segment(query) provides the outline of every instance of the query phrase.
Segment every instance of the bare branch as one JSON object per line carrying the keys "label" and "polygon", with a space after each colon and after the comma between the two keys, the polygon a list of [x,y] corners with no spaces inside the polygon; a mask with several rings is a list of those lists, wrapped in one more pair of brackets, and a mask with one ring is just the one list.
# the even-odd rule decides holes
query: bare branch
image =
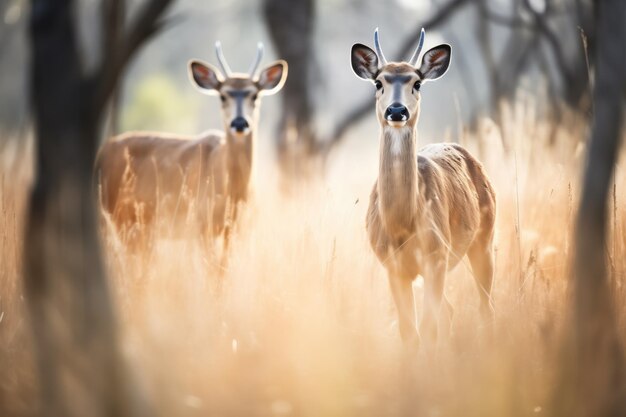
{"label": "bare branch", "polygon": [[566,84],[572,82],[573,78],[571,71],[564,56],[562,47],[557,36],[547,23],[545,15],[536,11],[531,5],[529,0],[523,0],[524,7],[530,12],[533,17],[536,28],[544,35],[550,47],[558,67],[563,76]]}
{"label": "bare branch", "polygon": [[[144,3],[143,7],[139,11],[124,35],[120,37],[115,47],[114,55],[103,55],[100,69],[93,81],[98,84],[94,105],[96,109],[102,109],[108,100],[121,74],[132,56],[143,44],[147,39],[156,33],[164,26],[165,22],[161,17],[173,0],[151,0]],[[116,4],[120,0],[108,0]]]}
{"label": "bare branch", "polygon": [[470,3],[470,0],[451,0],[450,2],[443,6],[432,16],[421,25],[416,25],[417,29],[407,37],[396,56],[404,57],[409,55],[416,43],[420,37],[422,28],[427,31],[435,28],[446,22],[461,6]]}
{"label": "bare branch", "polygon": [[124,45],[118,65],[125,66],[129,59],[142,44],[151,36],[158,31],[164,22],[160,19],[166,9],[170,4],[172,0],[152,0],[146,2],[136,17],[131,24],[127,33],[122,41]]}
{"label": "bare branch", "polygon": [[325,144],[326,152],[330,151],[332,147],[339,143],[349,128],[356,124],[369,114],[373,114],[375,106],[375,99],[373,95],[368,98],[350,112],[337,124],[333,133],[332,132],[331,140]]}
{"label": "bare branch", "polygon": [[509,16],[505,16],[493,11],[486,4],[484,8],[485,15],[489,21],[495,24],[511,28],[522,28],[531,30],[535,27],[532,22],[527,21],[522,18]]}
{"label": "bare branch", "polygon": [[477,0],[478,15],[476,29],[476,35],[478,42],[479,48],[482,52],[483,60],[488,76],[490,82],[492,106],[499,118],[498,102],[501,94],[501,84],[498,70],[495,61],[491,40],[491,28],[488,22],[488,6],[485,0]]}
{"label": "bare branch", "polygon": [[[491,9],[488,4],[485,4],[485,11],[489,19],[492,23],[511,28],[522,28],[530,30],[535,29],[535,25],[532,22],[520,17],[503,15]],[[534,8],[530,13],[537,13],[547,18],[562,16],[567,14],[567,8],[556,8],[553,2],[547,1],[545,11],[541,12],[537,12]]]}

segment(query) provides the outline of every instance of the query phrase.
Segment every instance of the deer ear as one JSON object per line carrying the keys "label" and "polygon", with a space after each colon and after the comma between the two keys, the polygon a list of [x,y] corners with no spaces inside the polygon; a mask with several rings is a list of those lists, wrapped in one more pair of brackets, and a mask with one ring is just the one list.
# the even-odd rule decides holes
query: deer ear
{"label": "deer ear", "polygon": [[261,71],[257,82],[261,95],[271,95],[276,93],[282,89],[287,78],[288,72],[288,66],[287,62],[283,60],[279,60],[266,67]]}
{"label": "deer ear", "polygon": [[351,55],[351,61],[352,69],[359,78],[370,81],[375,79],[376,75],[378,72],[378,56],[372,49],[362,44],[357,43],[352,46]]}
{"label": "deer ear", "polygon": [[449,66],[451,57],[451,45],[443,44],[433,48],[426,52],[422,58],[422,62],[419,71],[421,73],[423,80],[434,80],[439,78],[445,74]]}
{"label": "deer ear", "polygon": [[202,93],[213,95],[219,94],[219,90],[221,87],[223,80],[221,73],[214,66],[195,60],[189,61],[189,72],[191,81]]}

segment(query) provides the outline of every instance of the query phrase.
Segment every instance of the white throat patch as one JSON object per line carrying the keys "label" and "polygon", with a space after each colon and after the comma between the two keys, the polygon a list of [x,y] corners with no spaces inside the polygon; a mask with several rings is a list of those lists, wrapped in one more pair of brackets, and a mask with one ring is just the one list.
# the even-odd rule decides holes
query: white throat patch
{"label": "white throat patch", "polygon": [[398,156],[402,153],[404,137],[405,135],[401,129],[391,129],[391,144],[390,148],[392,156]]}

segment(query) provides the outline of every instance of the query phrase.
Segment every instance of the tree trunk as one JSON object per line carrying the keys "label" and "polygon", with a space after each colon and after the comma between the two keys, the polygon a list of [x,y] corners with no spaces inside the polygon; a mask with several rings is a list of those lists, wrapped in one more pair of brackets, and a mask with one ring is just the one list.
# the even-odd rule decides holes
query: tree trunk
{"label": "tree trunk", "polygon": [[623,23],[626,18],[626,4],[621,0],[599,0],[595,3],[597,36],[596,72],[593,104],[594,108],[594,119],[588,153],[581,200],[576,226],[576,237],[573,269],[575,277],[573,314],[566,346],[566,358],[561,377],[561,389],[557,396],[556,415],[595,417],[626,415],[626,389],[623,351],[618,332],[606,262],[607,198],[613,177],[616,160],[620,146],[624,93],[626,86],[626,51],[623,46],[626,39],[626,31]]}
{"label": "tree trunk", "polygon": [[316,65],[313,41],[315,0],[264,0],[264,14],[268,30],[280,58],[285,59],[289,64],[289,76],[281,93],[282,106],[277,145],[278,160],[283,173],[289,178],[307,176],[311,168],[311,157],[316,154],[318,145],[313,125],[314,119],[314,109],[311,85],[312,75]]}
{"label": "tree trunk", "polygon": [[171,0],[153,0],[144,3],[125,39],[120,36],[116,22],[120,21],[121,0],[104,0],[103,40],[105,45],[101,58],[101,67],[92,74],[85,74],[81,63],[76,32],[73,0],[32,0],[30,24],[31,58],[31,97],[36,143],[36,175],[29,199],[26,221],[24,257],[24,287],[32,324],[39,372],[41,397],[40,414],[54,417],[123,416],[147,413],[142,404],[128,389],[132,386],[125,374],[118,346],[114,314],[99,247],[97,212],[92,184],[92,169],[101,131],[104,109],[125,65],[139,46],[160,27],[159,17]]}
{"label": "tree trunk", "polygon": [[31,30],[32,53],[31,90],[37,143],[36,164],[36,177],[29,201],[25,241],[25,290],[31,314],[41,378],[42,414],[53,416],[126,416],[121,395],[123,391],[112,307],[100,255],[95,208],[91,187],[92,164],[97,146],[98,119],[92,112],[93,88],[83,82],[73,24],[72,2],[58,0],[57,4],[35,0],[32,5]]}

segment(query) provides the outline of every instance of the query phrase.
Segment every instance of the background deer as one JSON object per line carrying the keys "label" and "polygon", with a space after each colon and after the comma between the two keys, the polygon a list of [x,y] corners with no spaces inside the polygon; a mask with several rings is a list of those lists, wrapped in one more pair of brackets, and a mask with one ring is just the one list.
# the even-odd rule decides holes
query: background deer
{"label": "background deer", "polygon": [[102,205],[118,228],[132,228],[135,224],[152,226],[158,210],[173,226],[184,220],[197,221],[203,236],[217,236],[225,230],[225,249],[228,245],[228,225],[236,220],[239,204],[247,199],[253,161],[255,138],[261,96],[274,94],[282,88],[287,77],[288,67],[286,61],[278,60],[257,73],[264,47],[259,43],[256,57],[248,73],[232,73],[223,55],[220,42],[216,42],[216,53],[222,71],[209,64],[193,59],[189,64],[190,81],[204,94],[220,96],[224,131],[211,130],[194,137],[148,132],[131,132],[110,139],[100,150],[96,163],[96,174],[100,181]]}
{"label": "background deer", "polygon": [[[357,76],[374,84],[376,89],[376,112],[380,127],[380,151],[379,176],[371,194],[366,225],[371,246],[388,273],[391,290],[398,311],[400,333],[405,342],[416,346],[420,341],[420,333],[432,340],[436,339],[442,297],[451,316],[452,309],[444,294],[446,273],[467,254],[470,260],[481,298],[481,310],[486,317],[493,312],[490,295],[493,277],[493,243],[496,201],[493,188],[480,163],[463,147],[450,143],[430,145],[417,151],[417,125],[420,109],[420,87],[425,82],[439,78],[448,70],[452,48],[444,43],[425,52],[419,67],[417,63],[425,39],[423,30],[415,52],[408,62],[387,62],[383,54],[376,28],[375,35],[376,52],[361,43],[353,45],[351,53],[352,68]],[[424,277],[424,311],[419,333],[417,329],[412,282],[418,274]]]}

